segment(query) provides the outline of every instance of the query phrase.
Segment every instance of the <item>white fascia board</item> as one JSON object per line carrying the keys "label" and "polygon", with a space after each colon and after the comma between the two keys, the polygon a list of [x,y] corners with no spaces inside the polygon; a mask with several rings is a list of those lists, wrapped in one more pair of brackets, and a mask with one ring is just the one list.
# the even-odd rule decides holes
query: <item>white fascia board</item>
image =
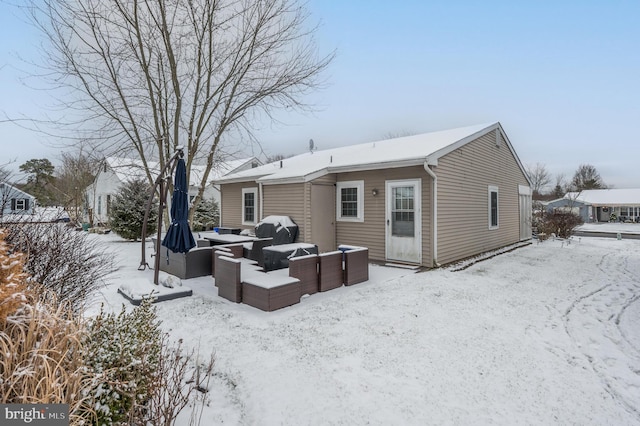
{"label": "white fascia board", "polygon": [[216,185],[225,184],[239,183],[248,182],[256,182],[260,180],[261,178],[265,176],[266,175],[254,175],[252,176],[246,176],[234,178],[214,180],[209,183],[211,183]]}
{"label": "white fascia board", "polygon": [[267,185],[289,184],[296,183],[304,183],[309,182],[325,175],[329,173],[326,167],[320,170],[313,172],[303,176],[292,176],[280,178],[269,178],[269,175],[257,180],[260,183]]}
{"label": "white fascia board", "polygon": [[340,167],[328,167],[328,173],[342,173],[360,171],[378,170],[392,168],[397,168],[415,166],[421,166],[424,164],[425,158],[416,158],[386,162],[369,163],[357,165],[352,165]]}
{"label": "white fascia board", "polygon": [[271,179],[267,177],[268,178],[262,179],[257,179],[256,182],[266,185],[290,184],[297,183],[303,183],[307,181],[304,176],[294,176],[296,177],[275,178]]}
{"label": "white fascia board", "polygon": [[281,178],[269,178],[269,175],[259,179],[257,181],[266,185],[270,185],[296,183],[303,183],[311,181],[331,173],[342,173],[362,171],[379,170],[393,168],[397,168],[415,166],[423,166],[425,158],[412,159],[396,161],[386,162],[370,163],[355,165],[328,167],[313,172],[303,176],[297,176]]}

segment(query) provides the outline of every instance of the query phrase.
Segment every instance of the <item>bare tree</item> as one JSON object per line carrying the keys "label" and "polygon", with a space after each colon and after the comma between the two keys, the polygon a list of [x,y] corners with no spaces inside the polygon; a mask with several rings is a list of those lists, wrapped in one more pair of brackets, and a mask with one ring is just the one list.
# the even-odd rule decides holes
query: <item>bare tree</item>
{"label": "bare tree", "polygon": [[538,196],[541,195],[541,191],[551,182],[551,176],[547,169],[545,165],[541,163],[537,163],[534,165],[528,165],[525,167],[527,174],[530,179],[532,183],[533,188],[532,188],[534,196]]}
{"label": "bare tree", "polygon": [[553,191],[553,195],[557,198],[561,198],[564,196],[568,189],[565,176],[565,175],[561,173],[557,175],[556,174],[555,185]]}
{"label": "bare tree", "polygon": [[580,191],[592,189],[602,189],[606,187],[600,175],[594,166],[589,164],[581,164],[572,178],[571,185],[573,191]]}
{"label": "bare tree", "polygon": [[203,163],[206,167],[200,182],[190,182],[201,188],[193,203],[197,205],[202,198],[210,172],[222,155],[243,140],[255,141],[251,131],[258,117],[272,117],[274,111],[281,108],[304,110],[312,108],[301,101],[304,95],[322,86],[320,77],[335,55],[319,56],[313,37],[316,28],[308,25],[308,12],[294,0],[211,0],[189,1],[154,0],[32,0],[30,4],[34,21],[44,34],[48,43],[45,55],[57,83],[72,93],[72,97],[63,100],[66,111],[81,112],[85,118],[77,128],[93,135],[93,147],[108,155],[123,153],[139,157],[147,170],[148,182],[153,183],[153,176],[147,162],[157,158],[162,169],[179,145],[185,148],[188,177],[192,164]]}
{"label": "bare tree", "polygon": [[61,155],[61,165],[56,177],[56,188],[61,193],[62,204],[71,215],[75,221],[79,221],[84,203],[84,193],[88,186],[92,183],[101,164],[99,159],[93,158],[82,149],[76,152],[66,152]]}

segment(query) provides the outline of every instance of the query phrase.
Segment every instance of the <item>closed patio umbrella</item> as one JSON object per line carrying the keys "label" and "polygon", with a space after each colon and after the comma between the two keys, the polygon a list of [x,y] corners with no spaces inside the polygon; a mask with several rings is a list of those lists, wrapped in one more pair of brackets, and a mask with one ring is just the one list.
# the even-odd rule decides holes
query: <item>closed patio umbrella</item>
{"label": "closed patio umbrella", "polygon": [[170,211],[172,220],[167,233],[161,244],[170,250],[177,253],[185,253],[197,245],[191,232],[188,222],[189,204],[189,199],[186,174],[186,168],[184,159],[180,158],[177,164],[175,173],[174,188],[172,199],[172,203]]}

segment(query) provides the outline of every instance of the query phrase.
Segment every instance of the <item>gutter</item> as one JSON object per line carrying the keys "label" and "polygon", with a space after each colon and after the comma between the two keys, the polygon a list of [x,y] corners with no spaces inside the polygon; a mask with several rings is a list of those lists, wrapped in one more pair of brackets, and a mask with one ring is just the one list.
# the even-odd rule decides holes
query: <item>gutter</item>
{"label": "gutter", "polygon": [[428,161],[423,162],[423,166],[428,175],[432,178],[433,182],[432,201],[432,208],[433,228],[432,232],[433,248],[432,259],[433,267],[440,267],[441,265],[437,262],[438,254],[438,236],[437,231],[438,227],[437,202],[437,176],[429,166]]}

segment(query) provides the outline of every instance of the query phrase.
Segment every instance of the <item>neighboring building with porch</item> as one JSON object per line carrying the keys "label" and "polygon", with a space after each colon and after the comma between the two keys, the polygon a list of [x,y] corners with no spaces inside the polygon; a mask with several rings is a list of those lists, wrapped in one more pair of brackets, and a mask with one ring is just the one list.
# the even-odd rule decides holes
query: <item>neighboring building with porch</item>
{"label": "neighboring building with porch", "polygon": [[0,212],[2,216],[11,215],[18,215],[33,214],[36,205],[36,201],[35,197],[7,183],[2,182],[0,185],[0,196],[1,210]]}
{"label": "neighboring building with porch", "polygon": [[[144,165],[141,160],[128,158],[106,157],[94,181],[85,191],[85,221],[97,224],[107,224],[111,201],[118,192],[123,184],[137,179],[148,180]],[[254,157],[236,159],[223,162],[218,162],[209,174],[209,183],[205,188],[203,197],[220,203],[220,190],[218,186],[213,184],[212,181],[228,173],[244,170],[260,165],[259,160]],[[189,194],[192,200],[198,192],[198,188],[194,183],[201,182],[205,167],[201,165],[191,165]],[[157,177],[160,170],[158,162],[147,162],[153,180]]]}
{"label": "neighboring building with porch", "polygon": [[299,226],[299,241],[317,244],[321,252],[334,251],[339,243],[368,247],[371,260],[407,263],[429,267],[448,263],[531,238],[531,186],[522,164],[501,125],[496,123],[455,129],[306,153],[242,172],[232,173],[216,181],[221,187],[221,225],[230,227],[253,228],[260,218],[270,215],[289,215]]}
{"label": "neighboring building with porch", "polygon": [[631,188],[627,189],[602,189],[586,190],[579,192],[570,192],[566,194],[564,198],[547,203],[547,211],[552,211],[557,208],[570,209],[581,216],[586,223],[595,222],[608,222],[612,220],[626,222],[640,222],[640,188]]}

